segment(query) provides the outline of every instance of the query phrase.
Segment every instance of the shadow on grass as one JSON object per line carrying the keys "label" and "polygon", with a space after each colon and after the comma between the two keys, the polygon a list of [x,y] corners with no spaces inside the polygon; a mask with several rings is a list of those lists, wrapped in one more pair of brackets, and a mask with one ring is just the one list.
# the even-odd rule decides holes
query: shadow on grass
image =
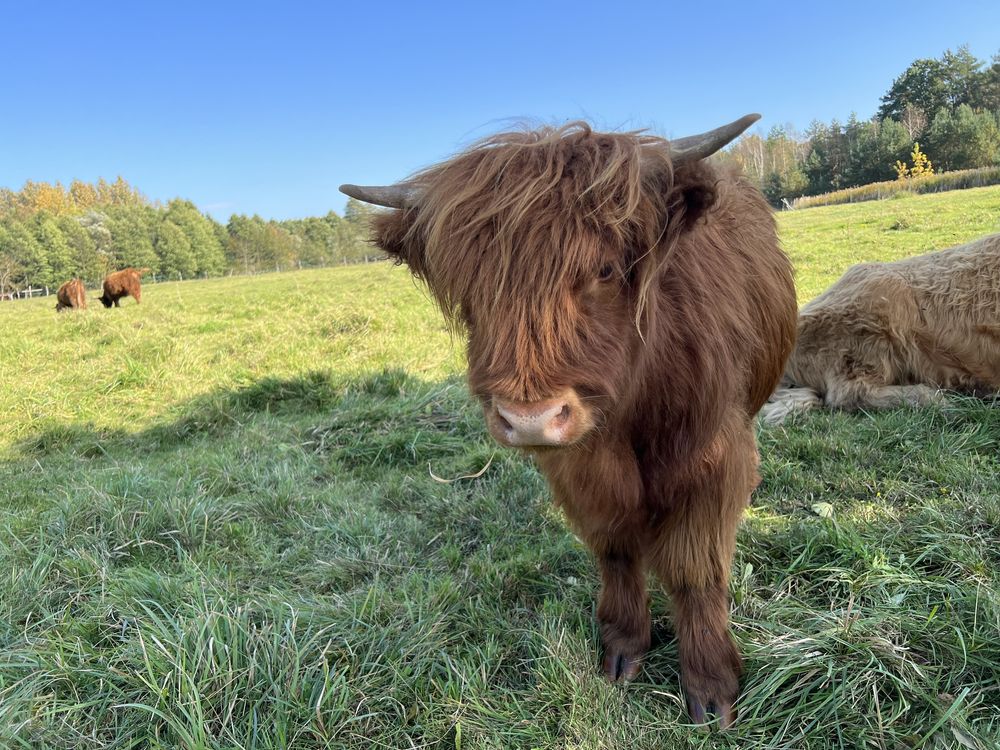
{"label": "shadow on grass", "polygon": [[[266,378],[244,387],[207,393],[177,408],[177,418],[136,432],[83,425],[57,425],[42,429],[16,445],[13,459],[0,465],[0,486],[13,491],[11,507],[23,512],[20,532],[46,524],[68,544],[106,545],[116,565],[127,562],[162,565],[193,555],[221,555],[230,567],[272,572],[311,591],[330,592],[357,586],[386,570],[404,569],[422,559],[443,560],[448,568],[460,566],[476,550],[496,543],[497,535],[529,537],[546,520],[522,507],[546,502],[540,477],[524,459],[509,451],[500,458],[483,425],[481,411],[458,378],[427,382],[395,368],[348,379],[316,371],[291,379]],[[453,484],[435,479],[473,475],[486,466],[489,474]],[[549,588],[523,582],[518,595]],[[523,572],[534,581],[536,570]],[[514,558],[512,569],[524,567]]]}

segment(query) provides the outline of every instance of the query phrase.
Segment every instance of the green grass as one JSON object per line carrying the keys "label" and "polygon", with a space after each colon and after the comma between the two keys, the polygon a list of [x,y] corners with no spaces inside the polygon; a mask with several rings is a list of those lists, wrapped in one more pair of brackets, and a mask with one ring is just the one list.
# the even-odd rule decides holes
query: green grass
{"label": "green grass", "polygon": [[[385,265],[146,286],[143,305],[56,315],[47,299],[0,304],[0,678],[0,746],[15,748],[847,748],[996,748],[1000,741],[1000,414],[996,404],[956,398],[934,409],[865,415],[815,413],[761,433],[763,482],[743,526],[733,576],[733,630],[747,659],[740,723],[727,735],[698,732],[686,724],[665,597],[654,592],[654,646],[639,683],[607,685],[598,673],[593,598],[599,584],[587,551],[565,528],[540,476],[525,459],[490,442],[463,385],[461,343],[450,338],[428,298],[403,270]],[[781,214],[784,244],[795,260],[803,300],[815,294],[852,262],[927,250],[1000,229],[1000,188],[990,188]]]}
{"label": "green grass", "polygon": [[779,223],[783,244],[796,266],[798,291],[800,304],[816,296],[840,276],[847,267],[857,262],[893,260],[963,243],[983,235],[1000,232],[1000,186],[987,187],[922,195],[900,195],[891,199],[846,205],[826,206],[779,213]]}

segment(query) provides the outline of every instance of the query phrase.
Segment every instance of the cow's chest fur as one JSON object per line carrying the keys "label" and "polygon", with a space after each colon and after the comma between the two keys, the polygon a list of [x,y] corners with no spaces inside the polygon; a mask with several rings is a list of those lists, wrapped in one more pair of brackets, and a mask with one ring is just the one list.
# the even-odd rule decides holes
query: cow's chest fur
{"label": "cow's chest fur", "polygon": [[612,442],[595,439],[583,446],[539,452],[536,456],[538,465],[551,487],[554,503],[563,509],[572,528],[582,539],[591,544],[612,536],[626,535],[645,546],[657,536],[660,526],[669,519],[671,513],[684,505],[690,495],[697,492],[701,483],[717,470],[726,453],[735,449],[757,455],[752,436],[745,433],[735,436],[724,429],[701,449],[679,459],[667,459],[655,450],[638,453],[633,446],[622,441]]}

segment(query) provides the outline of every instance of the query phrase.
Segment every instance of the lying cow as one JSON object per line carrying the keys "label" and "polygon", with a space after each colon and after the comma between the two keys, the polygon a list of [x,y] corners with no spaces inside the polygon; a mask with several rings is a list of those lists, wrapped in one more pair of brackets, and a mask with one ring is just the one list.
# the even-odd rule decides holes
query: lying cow
{"label": "lying cow", "polygon": [[103,282],[103,295],[98,298],[106,308],[113,306],[120,306],[119,301],[122,297],[131,296],[139,303],[141,302],[141,276],[149,271],[149,268],[127,268],[107,275]]}
{"label": "lying cow", "polygon": [[738,523],[758,478],[753,417],[776,386],[793,343],[796,308],[790,264],[778,245],[773,214],[757,189],[733,171],[704,161],[758,118],[751,115],[715,131],[674,141],[634,133],[598,134],[583,124],[498,135],[400,184],[386,187],[341,186],[342,191],[358,199],[396,209],[373,218],[374,241],[426,282],[447,317],[468,333],[469,386],[482,403],[488,428],[497,441],[533,453],[567,518],[595,555],[603,583],[597,614],[602,634],[604,673],[612,680],[635,678],[651,639],[646,570],[655,571],[672,596],[682,678],[690,713],[698,723],[714,712],[723,726],[732,723],[742,661],[728,631],[728,583]]}
{"label": "lying cow", "polygon": [[60,312],[64,309],[86,309],[86,298],[84,285],[80,279],[75,278],[62,284],[56,292],[57,302],[55,306],[55,311]]}
{"label": "lying cow", "polygon": [[923,405],[937,399],[939,388],[975,393],[1000,390],[1000,233],[949,249],[887,263],[864,263],[851,267],[841,279],[800,311],[797,344],[787,365],[782,385],[762,411],[764,422],[779,423],[790,413],[822,405],[846,410],[887,408],[903,405]]}

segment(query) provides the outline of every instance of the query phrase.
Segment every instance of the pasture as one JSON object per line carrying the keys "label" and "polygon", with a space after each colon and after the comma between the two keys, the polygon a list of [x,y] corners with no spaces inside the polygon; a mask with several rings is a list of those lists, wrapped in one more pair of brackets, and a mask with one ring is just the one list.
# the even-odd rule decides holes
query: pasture
{"label": "pasture", "polygon": [[[738,726],[728,734],[698,732],[686,721],[665,597],[653,587],[654,644],[638,682],[611,686],[599,674],[593,600],[599,584],[587,551],[565,528],[531,462],[491,442],[462,382],[463,356],[422,289],[400,268],[379,264],[146,286],[140,306],[128,297],[117,310],[92,309],[55,315],[52,298],[0,304],[0,745],[16,748],[629,748],[993,748],[1000,745],[1000,410],[995,403],[955,397],[932,409],[856,416],[818,412],[760,432],[763,480],[742,527],[732,583],[732,626],[746,665]],[[779,217],[784,246],[796,263],[800,302],[815,296],[854,261],[901,258],[1000,230],[1000,187],[788,212]]]}

